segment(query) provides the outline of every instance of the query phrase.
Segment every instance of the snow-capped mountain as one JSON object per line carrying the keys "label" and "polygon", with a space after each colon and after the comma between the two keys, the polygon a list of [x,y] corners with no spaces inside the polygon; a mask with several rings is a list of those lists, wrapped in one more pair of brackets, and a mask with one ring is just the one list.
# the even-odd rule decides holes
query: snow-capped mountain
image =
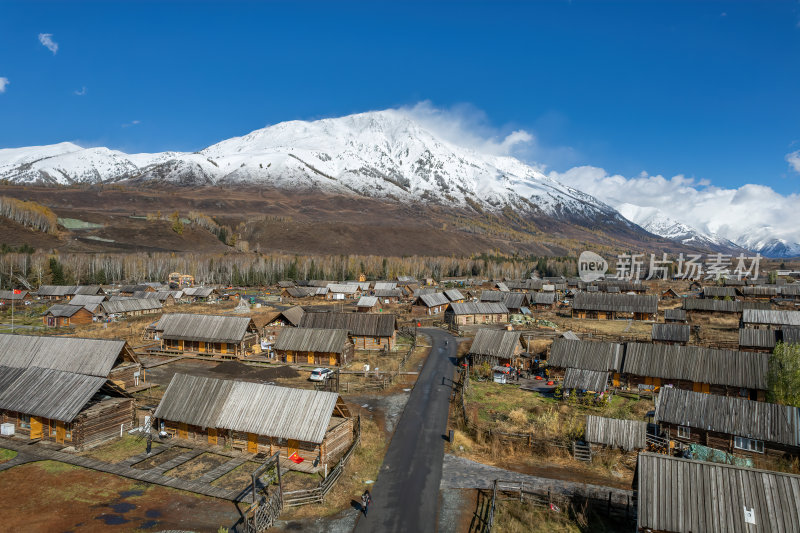
{"label": "snow-capped mountain", "polygon": [[695,246],[710,249],[714,251],[729,253],[733,251],[745,252],[745,248],[731,241],[713,233],[705,233],[671,218],[656,207],[644,207],[626,203],[619,205],[617,209],[621,215],[651,233],[680,243],[689,246]]}
{"label": "snow-capped mountain", "polygon": [[547,214],[559,219],[587,223],[613,219],[616,224],[629,225],[613,208],[591,196],[564,185],[514,158],[483,154],[450,143],[438,137],[398,110],[387,110],[314,121],[290,121],[254,131],[244,136],[226,140],[195,153],[168,152],[152,154],[129,154],[105,148],[82,148],[69,142],[48,146],[0,150],[0,178],[17,183],[48,183],[57,184],[160,180],[176,184],[249,184],[283,188],[304,188],[402,201],[421,201],[453,206],[478,206],[482,209],[501,209],[508,205],[524,211]]}

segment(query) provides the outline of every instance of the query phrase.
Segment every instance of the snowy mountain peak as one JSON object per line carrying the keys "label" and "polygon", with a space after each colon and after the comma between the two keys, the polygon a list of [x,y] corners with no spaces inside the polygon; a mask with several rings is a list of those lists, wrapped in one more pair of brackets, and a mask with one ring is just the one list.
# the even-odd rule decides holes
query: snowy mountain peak
{"label": "snowy mountain peak", "polygon": [[225,140],[194,153],[127,154],[105,148],[82,148],[70,143],[41,147],[0,150],[0,178],[19,183],[57,183],[138,181],[160,180],[175,184],[243,184],[295,189],[309,188],[331,192],[403,201],[420,201],[460,207],[475,206],[494,211],[508,205],[524,211],[544,213],[562,219],[589,221],[601,217],[628,224],[612,208],[588,195],[564,185],[514,158],[481,153],[447,142],[422,126],[401,110],[387,110],[312,121],[288,121],[254,131],[242,136]]}

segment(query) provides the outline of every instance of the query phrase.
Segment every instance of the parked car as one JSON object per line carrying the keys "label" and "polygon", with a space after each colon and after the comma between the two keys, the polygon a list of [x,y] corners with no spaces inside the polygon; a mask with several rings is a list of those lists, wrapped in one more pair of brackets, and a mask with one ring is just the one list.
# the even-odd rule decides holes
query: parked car
{"label": "parked car", "polygon": [[329,377],[332,372],[330,369],[324,368],[316,368],[311,371],[309,378],[312,381],[325,381]]}

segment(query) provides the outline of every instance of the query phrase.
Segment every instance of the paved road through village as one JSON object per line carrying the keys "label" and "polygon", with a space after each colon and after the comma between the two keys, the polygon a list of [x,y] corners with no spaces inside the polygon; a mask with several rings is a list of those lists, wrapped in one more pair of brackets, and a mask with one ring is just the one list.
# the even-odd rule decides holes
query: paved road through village
{"label": "paved road through village", "polygon": [[436,527],[440,484],[443,464],[445,436],[452,380],[456,366],[457,343],[454,337],[439,328],[420,330],[432,339],[432,348],[396,428],[372,493],[373,501],[367,517],[360,516],[354,531],[358,533],[379,532],[423,532],[434,531]]}

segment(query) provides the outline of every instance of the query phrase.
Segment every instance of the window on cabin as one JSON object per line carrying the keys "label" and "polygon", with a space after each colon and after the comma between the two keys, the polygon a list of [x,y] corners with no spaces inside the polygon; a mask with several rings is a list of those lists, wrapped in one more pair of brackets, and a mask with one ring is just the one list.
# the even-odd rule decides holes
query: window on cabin
{"label": "window on cabin", "polygon": [[690,428],[686,426],[678,426],[677,434],[678,438],[689,439],[690,437]]}
{"label": "window on cabin", "polygon": [[20,414],[19,418],[19,422],[20,428],[29,429],[30,429],[30,424],[31,420],[29,415],[21,414]]}
{"label": "window on cabin", "polygon": [[763,441],[741,437],[736,436],[734,439],[734,448],[746,451],[758,453],[764,453],[764,445]]}

